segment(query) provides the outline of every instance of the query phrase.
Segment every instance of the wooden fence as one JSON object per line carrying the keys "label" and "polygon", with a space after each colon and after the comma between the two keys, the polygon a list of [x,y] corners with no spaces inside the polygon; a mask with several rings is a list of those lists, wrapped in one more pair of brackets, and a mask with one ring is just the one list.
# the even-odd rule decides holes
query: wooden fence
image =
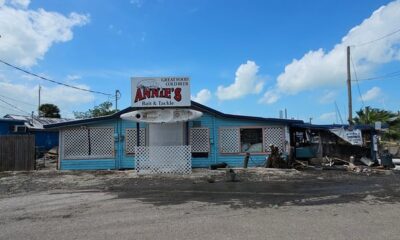
{"label": "wooden fence", "polygon": [[34,169],[35,159],[35,139],[34,135],[11,135],[7,136],[0,136],[0,171],[28,171]]}

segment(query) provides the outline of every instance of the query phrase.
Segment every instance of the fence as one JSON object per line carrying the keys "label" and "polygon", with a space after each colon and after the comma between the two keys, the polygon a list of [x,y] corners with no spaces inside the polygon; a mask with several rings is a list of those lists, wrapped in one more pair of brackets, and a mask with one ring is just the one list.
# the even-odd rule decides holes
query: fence
{"label": "fence", "polygon": [[147,174],[163,173],[176,174],[191,174],[191,145],[183,145],[181,146],[145,146],[135,147],[135,166],[138,173]]}
{"label": "fence", "polygon": [[15,135],[11,136],[0,136],[0,171],[28,171],[34,169],[35,157],[35,139],[34,135]]}

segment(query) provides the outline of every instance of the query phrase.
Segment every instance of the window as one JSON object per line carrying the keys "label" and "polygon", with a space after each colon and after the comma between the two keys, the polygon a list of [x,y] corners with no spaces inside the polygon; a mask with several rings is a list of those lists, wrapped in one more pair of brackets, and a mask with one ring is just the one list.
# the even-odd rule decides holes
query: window
{"label": "window", "polygon": [[249,152],[258,153],[263,152],[263,137],[262,128],[243,128],[241,129],[240,130],[240,140],[241,152]]}
{"label": "window", "polygon": [[285,141],[285,132],[283,127],[279,126],[263,126],[261,127],[244,127],[240,128],[236,127],[228,127],[219,129],[219,147],[220,153],[227,154],[236,154],[248,152],[251,153],[260,153],[269,152],[269,145],[273,144],[278,147],[280,151],[284,151]]}
{"label": "window", "polygon": [[240,153],[240,133],[239,128],[221,128],[219,131],[219,144],[220,152],[223,153]]}
{"label": "window", "polygon": [[272,145],[277,146],[282,153],[284,151],[285,143],[285,131],[283,127],[276,126],[273,126],[269,127],[265,127],[264,130],[264,145],[267,152],[271,151],[269,146]]}
{"label": "window", "polygon": [[203,157],[207,158],[209,154],[210,145],[209,140],[209,129],[207,128],[190,128],[190,142],[192,154],[192,157],[197,158],[199,158]]}
{"label": "window", "polygon": [[[137,129],[135,128],[127,128],[125,131],[125,154],[130,155],[136,154],[135,153],[135,148],[137,145]],[[140,128],[139,133],[139,145],[141,146],[145,146],[146,144],[145,140],[146,141],[145,137],[146,133],[144,128]]]}
{"label": "window", "polygon": [[114,158],[114,128],[110,127],[98,127],[94,128],[77,128],[67,129],[62,131],[63,153],[63,159],[75,159],[98,158]]}

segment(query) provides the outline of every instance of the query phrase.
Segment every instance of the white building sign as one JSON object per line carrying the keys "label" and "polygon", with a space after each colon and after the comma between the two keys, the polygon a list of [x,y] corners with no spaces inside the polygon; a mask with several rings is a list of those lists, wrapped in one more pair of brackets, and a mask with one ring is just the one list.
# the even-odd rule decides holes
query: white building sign
{"label": "white building sign", "polygon": [[362,134],[361,130],[357,129],[350,130],[346,130],[343,128],[338,128],[334,129],[330,129],[330,131],[339,137],[353,145],[357,145],[362,146],[363,144]]}
{"label": "white building sign", "polygon": [[188,77],[131,77],[132,91],[132,107],[174,107],[189,106],[191,105],[190,92],[190,78]]}

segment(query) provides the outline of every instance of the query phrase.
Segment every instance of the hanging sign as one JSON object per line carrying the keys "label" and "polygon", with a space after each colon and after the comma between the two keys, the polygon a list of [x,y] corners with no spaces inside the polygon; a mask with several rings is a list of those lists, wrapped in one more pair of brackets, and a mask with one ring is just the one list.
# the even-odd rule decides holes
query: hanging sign
{"label": "hanging sign", "polygon": [[330,129],[330,131],[339,137],[353,145],[363,146],[362,145],[363,143],[361,130],[360,129],[346,130],[343,128],[338,128],[334,129]]}
{"label": "hanging sign", "polygon": [[188,77],[131,77],[132,91],[132,106],[144,108],[149,107],[174,107],[189,106],[191,105],[190,92],[190,78]]}

